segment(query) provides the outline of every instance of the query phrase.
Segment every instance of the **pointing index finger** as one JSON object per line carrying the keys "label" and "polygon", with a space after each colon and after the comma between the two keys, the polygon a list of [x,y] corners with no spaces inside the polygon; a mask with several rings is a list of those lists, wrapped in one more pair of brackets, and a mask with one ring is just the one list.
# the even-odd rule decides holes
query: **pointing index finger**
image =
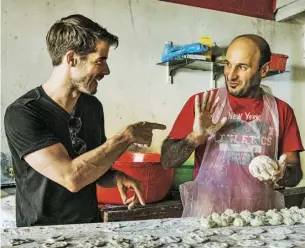
{"label": "pointing index finger", "polygon": [[166,128],[166,126],[162,124],[157,123],[153,123],[147,122],[144,124],[149,128],[154,129],[165,130]]}

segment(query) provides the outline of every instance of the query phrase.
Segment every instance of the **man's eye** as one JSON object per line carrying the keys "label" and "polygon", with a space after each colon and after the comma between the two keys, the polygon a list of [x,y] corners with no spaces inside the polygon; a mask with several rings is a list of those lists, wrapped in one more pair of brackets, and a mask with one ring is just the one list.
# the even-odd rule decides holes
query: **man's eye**
{"label": "man's eye", "polygon": [[244,71],[245,71],[249,68],[246,66],[241,65],[240,67],[239,65],[239,69],[243,70]]}
{"label": "man's eye", "polygon": [[223,63],[226,65],[224,66],[231,67],[230,63],[228,62]]}

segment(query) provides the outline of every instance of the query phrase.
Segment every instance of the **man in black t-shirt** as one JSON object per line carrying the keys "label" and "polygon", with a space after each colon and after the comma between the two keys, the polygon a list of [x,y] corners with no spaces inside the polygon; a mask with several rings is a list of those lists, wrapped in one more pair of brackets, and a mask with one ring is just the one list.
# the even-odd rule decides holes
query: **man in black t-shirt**
{"label": "man in black t-shirt", "polygon": [[[130,208],[139,202],[145,205],[141,193],[140,184],[134,179],[121,172],[111,169],[114,162],[132,144],[144,145],[149,146],[152,140],[152,129],[165,129],[165,126],[157,123],[141,122],[127,126],[113,137],[107,140],[105,136],[103,107],[97,98],[93,96],[97,91],[98,81],[110,73],[107,62],[109,47],[118,45],[118,38],[96,23],[81,15],[71,15],[56,22],[49,31],[46,38],[48,50],[52,60],[53,70],[51,77],[42,85],[30,91],[18,99],[7,108],[5,115],[5,131],[12,156],[16,182],[16,204],[17,226],[47,225],[98,222],[100,218],[96,196],[96,182],[105,187],[118,186],[124,203]],[[129,187],[135,191],[134,197],[126,200],[126,191]]]}

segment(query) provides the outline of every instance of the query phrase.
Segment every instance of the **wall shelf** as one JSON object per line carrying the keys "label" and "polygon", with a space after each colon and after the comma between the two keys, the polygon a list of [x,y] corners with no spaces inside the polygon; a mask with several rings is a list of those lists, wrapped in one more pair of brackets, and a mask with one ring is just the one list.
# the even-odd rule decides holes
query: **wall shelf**
{"label": "wall shelf", "polygon": [[[158,65],[165,66],[167,69],[166,73],[167,75],[167,83],[172,84],[173,84],[173,79],[175,74],[177,70],[182,69],[199,70],[204,71],[208,71],[212,72],[211,75],[210,87],[212,88],[216,88],[217,78],[218,80],[219,76],[223,74],[224,65],[225,64],[216,62],[197,59],[193,59],[189,58],[185,54],[185,58],[174,59],[168,62],[161,62],[156,64]],[[267,76],[268,77],[288,72],[289,71],[271,70],[270,70]]]}
{"label": "wall shelf", "polygon": [[167,83],[172,84],[173,84],[173,79],[175,72],[179,69],[186,69],[195,70],[208,71],[212,72],[211,75],[211,87],[214,88],[216,87],[216,81],[219,76],[223,73],[223,64],[217,63],[215,62],[196,59],[192,59],[185,56],[185,58],[181,58],[172,60],[168,62],[161,62],[156,64],[159,65],[166,66],[167,70]]}
{"label": "wall shelf", "polygon": [[267,77],[269,77],[280,74],[287,73],[290,71],[273,70],[270,70],[267,75]]}

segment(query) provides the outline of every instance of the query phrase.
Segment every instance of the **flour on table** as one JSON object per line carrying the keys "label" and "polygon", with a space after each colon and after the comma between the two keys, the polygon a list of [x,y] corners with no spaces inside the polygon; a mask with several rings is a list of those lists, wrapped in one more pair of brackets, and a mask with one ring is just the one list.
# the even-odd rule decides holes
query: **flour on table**
{"label": "flour on table", "polygon": [[262,241],[258,240],[245,240],[241,241],[237,243],[239,246],[246,247],[256,247],[263,246],[266,244]]}
{"label": "flour on table", "polygon": [[154,241],[159,239],[159,237],[152,235],[139,235],[133,239],[136,241]]}
{"label": "flour on table", "polygon": [[198,231],[194,231],[194,234],[196,234],[200,236],[201,237],[209,237],[215,235],[215,232],[213,231],[203,230],[205,231],[201,230],[196,230]]}
{"label": "flour on table", "polygon": [[189,236],[183,237],[183,242],[187,243],[188,244],[193,245],[200,244],[209,240],[210,239],[203,237],[198,236],[200,235],[193,233],[192,235],[191,233],[189,234],[187,235]]}
{"label": "flour on table", "polygon": [[160,241],[166,243],[178,243],[182,241],[183,240],[179,237],[173,236],[164,236],[160,238]]}
{"label": "flour on table", "polygon": [[228,236],[233,235],[231,234],[235,233],[235,231],[230,229],[220,229],[214,232],[217,234]]}
{"label": "flour on table", "polygon": [[305,247],[305,241],[293,241],[293,244],[300,247]]}
{"label": "flour on table", "polygon": [[139,248],[153,248],[160,247],[164,245],[164,243],[159,240],[153,240],[151,241],[142,241],[138,243],[137,243],[136,247]]}
{"label": "flour on table", "polygon": [[228,244],[223,242],[208,242],[204,244],[200,247],[205,248],[227,248],[228,246]]}
{"label": "flour on table", "polygon": [[179,233],[183,234],[188,233],[192,233],[198,230],[199,230],[199,228],[195,228],[191,227],[189,228],[178,228],[176,231]]}
{"label": "flour on table", "polygon": [[51,243],[47,243],[47,242],[42,245],[43,248],[64,248],[69,246],[70,244],[68,242],[62,241],[57,241],[59,242]]}
{"label": "flour on table", "polygon": [[235,233],[230,236],[230,237],[235,240],[250,240],[258,238],[256,237],[258,236],[251,234],[247,234]]}
{"label": "flour on table", "polygon": [[176,244],[171,244],[167,246],[164,247],[168,248],[193,248],[191,246],[187,244],[179,243],[180,244],[174,243]]}
{"label": "flour on table", "polygon": [[31,229],[27,227],[22,227],[24,228],[20,228],[19,231],[23,233],[28,233],[32,230]]}
{"label": "flour on table", "polygon": [[131,240],[123,238],[124,237],[122,237],[115,236],[110,239],[109,239],[107,243],[107,248],[108,246],[118,248],[120,247],[121,248],[130,248],[134,246],[131,244]]}
{"label": "flour on table", "polygon": [[278,241],[287,239],[287,236],[284,234],[279,234],[268,233],[260,235],[260,239],[264,241]]}
{"label": "flour on table", "polygon": [[27,239],[22,239],[16,238],[18,239],[12,239],[10,242],[12,246],[16,246],[24,244],[26,244],[34,242],[34,240],[26,238]]}
{"label": "flour on table", "polygon": [[293,233],[295,234],[290,234],[289,237],[290,239],[295,240],[301,241],[305,241],[305,235],[303,234]]}
{"label": "flour on table", "polygon": [[68,238],[64,236],[53,236],[52,238],[56,241],[66,241]]}
{"label": "flour on table", "polygon": [[269,232],[277,235],[278,234],[282,234],[286,235],[291,234],[295,232],[293,229],[286,227],[275,227],[277,228],[270,229]]}
{"label": "flour on table", "polygon": [[283,241],[278,241],[270,242],[268,246],[266,247],[273,248],[290,248],[294,247],[294,245],[292,241],[285,240]]}
{"label": "flour on table", "polygon": [[107,243],[105,241],[97,239],[86,239],[88,240],[84,240],[78,244],[78,247],[81,248],[89,248],[102,247],[106,245]]}
{"label": "flour on table", "polygon": [[260,234],[265,232],[265,230],[261,228],[248,228],[241,230],[240,233],[245,234],[251,234],[255,235]]}
{"label": "flour on table", "polygon": [[50,238],[46,241],[49,243],[54,243],[60,241],[65,241],[68,239],[64,236],[54,236]]}

